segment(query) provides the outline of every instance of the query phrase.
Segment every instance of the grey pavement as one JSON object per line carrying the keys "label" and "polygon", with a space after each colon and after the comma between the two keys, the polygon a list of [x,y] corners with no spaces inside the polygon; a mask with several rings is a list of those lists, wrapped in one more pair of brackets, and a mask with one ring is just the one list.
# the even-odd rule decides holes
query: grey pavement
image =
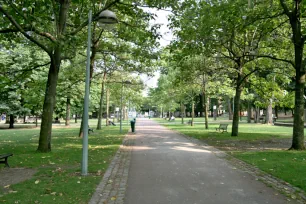
{"label": "grey pavement", "polygon": [[250,174],[240,169],[233,166],[224,158],[216,153],[215,149],[206,145],[200,145],[187,138],[160,125],[151,119],[137,119],[135,139],[132,149],[130,160],[127,187],[124,199],[124,204],[230,204],[268,204],[299,203],[296,201],[288,198],[260,181]]}

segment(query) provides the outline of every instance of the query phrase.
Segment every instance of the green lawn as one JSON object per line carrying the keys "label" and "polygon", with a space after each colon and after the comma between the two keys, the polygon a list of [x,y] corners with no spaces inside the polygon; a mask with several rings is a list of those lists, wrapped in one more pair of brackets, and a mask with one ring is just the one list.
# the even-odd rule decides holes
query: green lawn
{"label": "green lawn", "polygon": [[[239,124],[239,137],[231,137],[231,121],[221,120],[213,121],[210,117],[209,122],[209,130],[205,129],[204,123],[196,123],[193,127],[187,124],[181,125],[181,118],[176,118],[176,122],[169,122],[162,119],[154,119],[169,128],[180,132],[184,134],[204,141],[211,145],[225,145],[231,143],[237,144],[239,142],[243,144],[250,143],[254,144],[259,141],[269,143],[270,140],[287,139],[291,140],[292,136],[292,127],[273,126],[264,124],[255,124],[253,123],[249,124],[244,121]],[[246,162],[256,166],[262,170],[279,178],[288,182],[289,183],[302,189],[306,192],[306,151],[290,151],[284,150],[274,151],[270,150],[260,151],[237,150],[231,152],[232,155]],[[219,126],[220,121],[223,123],[228,123],[228,133],[218,133],[215,128]],[[204,121],[204,118],[196,118],[196,121]],[[190,119],[184,119],[187,121]]]}
{"label": "green lawn", "polygon": [[[98,183],[101,181],[102,177],[114,155],[121,144],[124,137],[128,130],[126,122],[123,128],[123,133],[119,135],[119,126],[109,127],[105,127],[100,131],[95,130],[89,136],[89,149],[88,168],[89,176],[84,177],[80,175],[82,152],[82,140],[78,136],[78,129],[76,125],[74,128],[65,128],[64,126],[53,128],[52,135],[52,152],[48,153],[38,153],[35,151],[38,143],[39,133],[39,129],[24,129],[0,130],[0,153],[6,153],[10,152],[15,155],[9,158],[9,163],[12,168],[36,168],[37,172],[34,177],[24,182],[12,185],[7,189],[0,189],[0,202],[11,203],[88,203]],[[95,122],[90,120],[91,127],[94,127]],[[12,193],[6,193],[10,190]],[[1,165],[0,169],[5,165]]]}

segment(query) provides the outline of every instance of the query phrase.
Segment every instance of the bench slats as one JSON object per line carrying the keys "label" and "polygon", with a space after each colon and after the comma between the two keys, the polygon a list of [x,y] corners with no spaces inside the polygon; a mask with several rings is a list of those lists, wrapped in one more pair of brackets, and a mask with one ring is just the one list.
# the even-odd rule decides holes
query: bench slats
{"label": "bench slats", "polygon": [[0,157],[1,160],[5,160],[4,161],[0,161],[0,163],[6,164],[5,165],[5,167],[10,167],[8,163],[8,157],[13,156],[13,154],[12,153],[8,153],[6,154],[1,154]]}
{"label": "bench slats", "polygon": [[216,131],[219,131],[217,130],[221,131],[221,129],[223,134],[223,132],[227,132],[227,130],[228,124],[220,124],[218,128],[216,128]]}

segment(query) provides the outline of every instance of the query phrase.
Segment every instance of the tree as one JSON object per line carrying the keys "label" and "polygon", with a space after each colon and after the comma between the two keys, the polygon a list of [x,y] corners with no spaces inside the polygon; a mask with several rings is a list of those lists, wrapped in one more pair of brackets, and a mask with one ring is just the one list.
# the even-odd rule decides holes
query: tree
{"label": "tree", "polygon": [[303,54],[306,35],[303,34],[303,28],[301,19],[303,10],[304,9],[304,5],[302,0],[295,0],[289,5],[288,1],[284,0],[279,0],[281,6],[286,16],[288,17],[292,31],[293,36],[292,37],[292,42],[294,46],[294,52],[295,56],[294,60],[295,76],[295,98],[294,121],[293,132],[292,145],[290,149],[299,150],[305,150],[304,139],[304,107],[305,101],[304,97],[305,79],[305,63],[306,61]]}
{"label": "tree", "polygon": [[[9,50],[4,46],[0,51],[0,90],[1,99],[0,104],[2,111],[10,115],[10,128],[13,128],[14,118],[21,115],[24,116],[30,113],[38,113],[41,109],[40,96],[40,83],[45,83],[45,79],[44,76],[46,76],[45,67],[47,65],[45,56],[34,47],[26,47],[22,44],[13,45]],[[3,45],[9,45],[5,41]],[[32,83],[36,80],[36,84]]]}

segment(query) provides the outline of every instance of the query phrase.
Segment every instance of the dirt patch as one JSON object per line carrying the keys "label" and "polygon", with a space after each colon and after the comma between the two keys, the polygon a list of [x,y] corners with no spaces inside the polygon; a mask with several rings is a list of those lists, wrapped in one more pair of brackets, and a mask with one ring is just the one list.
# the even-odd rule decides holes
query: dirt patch
{"label": "dirt patch", "polygon": [[14,184],[30,179],[37,171],[36,169],[18,168],[5,168],[0,170],[0,186],[1,190],[7,191],[8,190],[8,186]]}
{"label": "dirt patch", "polygon": [[218,149],[225,151],[256,151],[277,150],[285,150],[289,149],[292,143],[292,139],[268,139],[270,140],[265,140],[249,141],[245,140],[245,141],[225,140],[220,141],[216,140],[202,140],[206,143]]}

